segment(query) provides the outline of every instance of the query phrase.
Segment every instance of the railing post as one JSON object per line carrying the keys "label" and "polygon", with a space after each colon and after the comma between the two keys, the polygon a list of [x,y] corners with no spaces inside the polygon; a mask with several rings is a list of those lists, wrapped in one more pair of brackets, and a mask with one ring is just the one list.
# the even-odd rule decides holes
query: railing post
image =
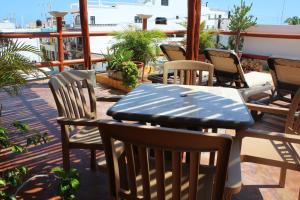
{"label": "railing post", "polygon": [[142,19],[142,29],[143,31],[147,30],[148,19],[152,17],[152,15],[137,14],[138,17]]}
{"label": "railing post", "polygon": [[57,35],[58,47],[58,61],[60,62],[59,67],[59,71],[62,72],[64,71],[64,51],[63,36],[62,34],[63,30],[63,25],[62,20],[63,22],[63,17],[68,13],[66,12],[61,12],[53,11],[49,13],[53,16],[56,17],[57,29],[58,37]]}
{"label": "railing post", "polygon": [[92,69],[91,68],[91,61],[90,42],[89,34],[88,19],[88,15],[87,4],[87,0],[79,0],[80,10],[80,16],[82,35],[83,42],[84,60],[85,68],[88,70]]}

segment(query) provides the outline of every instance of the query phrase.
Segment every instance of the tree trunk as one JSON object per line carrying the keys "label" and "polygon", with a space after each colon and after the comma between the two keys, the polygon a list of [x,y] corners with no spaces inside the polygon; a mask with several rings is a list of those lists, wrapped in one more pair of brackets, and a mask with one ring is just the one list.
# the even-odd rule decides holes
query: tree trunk
{"label": "tree trunk", "polygon": [[238,30],[236,36],[235,47],[235,51],[238,55],[239,52],[240,40],[241,35],[241,31],[239,30]]}

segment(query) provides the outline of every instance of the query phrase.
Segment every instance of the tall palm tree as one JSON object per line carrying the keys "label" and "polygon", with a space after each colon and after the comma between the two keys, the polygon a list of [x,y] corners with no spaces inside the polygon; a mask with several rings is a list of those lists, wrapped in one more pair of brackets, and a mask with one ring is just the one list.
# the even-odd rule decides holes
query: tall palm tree
{"label": "tall palm tree", "polygon": [[296,16],[292,16],[294,17],[290,17],[285,20],[285,23],[288,23],[290,25],[296,25],[300,24],[300,18]]}

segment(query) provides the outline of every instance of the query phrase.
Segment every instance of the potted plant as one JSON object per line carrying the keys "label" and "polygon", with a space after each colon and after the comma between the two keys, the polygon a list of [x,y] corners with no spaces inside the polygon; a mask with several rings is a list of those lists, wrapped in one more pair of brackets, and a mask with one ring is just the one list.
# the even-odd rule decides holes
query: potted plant
{"label": "potted plant", "polygon": [[116,80],[121,80],[123,83],[123,85],[129,88],[134,88],[138,83],[139,72],[138,67],[134,62],[130,61],[132,59],[133,53],[132,51],[128,51],[124,49],[118,48],[113,48],[109,50],[108,49],[108,54],[104,56],[108,62],[107,70],[108,74],[109,77]]}
{"label": "potted plant", "polygon": [[231,11],[232,15],[229,18],[230,23],[229,24],[229,30],[236,33],[236,34],[232,40],[231,38],[231,42],[234,46],[234,49],[237,54],[240,54],[240,50],[242,49],[241,32],[244,31],[250,27],[256,25],[257,18],[251,15],[249,15],[250,10],[251,12],[252,6],[254,4],[246,5],[245,0],[241,0],[241,2],[239,6],[235,5],[234,6],[233,10]]}
{"label": "potted plant", "polygon": [[122,32],[117,32],[115,35],[116,42],[113,44],[112,49],[117,50],[132,51],[132,56],[131,61],[135,63],[140,71],[141,76],[143,77],[144,66],[151,62],[155,62],[157,54],[157,49],[159,49],[158,44],[161,40],[161,39],[165,38],[165,34],[158,30],[151,30],[147,31],[139,30],[134,27],[130,27]]}

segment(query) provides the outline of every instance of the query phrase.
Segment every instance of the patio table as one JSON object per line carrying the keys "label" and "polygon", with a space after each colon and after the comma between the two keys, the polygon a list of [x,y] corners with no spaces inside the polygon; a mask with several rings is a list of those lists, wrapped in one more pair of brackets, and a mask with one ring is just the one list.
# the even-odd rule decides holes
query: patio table
{"label": "patio table", "polygon": [[[125,96],[108,110],[107,114],[117,120],[137,121],[139,122],[157,124],[164,126],[176,128],[181,128],[196,129],[200,127],[218,129],[216,128],[235,129],[237,135],[240,130],[246,129],[255,123],[243,99],[238,90],[231,88],[181,85],[142,84],[136,88]],[[232,148],[228,165],[228,179],[226,183],[226,188],[234,193],[239,192],[242,184],[241,178],[240,157],[240,142],[238,137],[234,137]],[[209,164],[214,164],[214,153],[211,153]]]}
{"label": "patio table", "polygon": [[214,87],[199,86],[177,85],[149,84],[142,84],[136,88],[125,96],[108,110],[107,114],[117,120],[121,120],[136,121],[144,123],[150,123],[179,128],[182,127],[223,128],[239,130],[248,128],[250,126],[254,123],[253,119],[238,90],[232,88]]}

